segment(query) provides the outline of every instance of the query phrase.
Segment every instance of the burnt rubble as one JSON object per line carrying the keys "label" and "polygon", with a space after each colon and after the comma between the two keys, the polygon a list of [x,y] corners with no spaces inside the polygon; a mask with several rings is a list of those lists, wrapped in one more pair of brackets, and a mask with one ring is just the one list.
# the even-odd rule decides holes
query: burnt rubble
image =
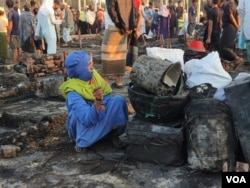
{"label": "burnt rubble", "polygon": [[[160,187],[164,186],[169,187],[207,187],[220,187],[221,183],[221,173],[203,173],[199,171],[192,170],[186,163],[186,156],[180,159],[182,165],[175,167],[161,164],[136,161],[128,161],[124,150],[116,150],[110,146],[108,139],[94,145],[87,154],[78,154],[74,152],[74,142],[68,138],[65,125],[67,114],[64,100],[61,96],[58,87],[65,79],[65,70],[63,63],[65,57],[72,49],[63,48],[55,56],[49,56],[45,55],[41,57],[27,55],[18,66],[11,65],[0,66],[2,73],[0,77],[0,143],[1,147],[0,152],[7,151],[0,158],[0,186],[6,187],[15,185],[21,187],[79,187],[80,184],[83,187],[99,186],[110,187]],[[100,39],[87,41],[83,44],[84,50],[88,51],[93,53],[93,60],[98,71],[100,71],[101,62],[100,57]],[[202,58],[206,54],[192,52],[187,50],[186,46],[178,42],[181,39],[174,39],[171,44],[172,48],[179,47],[185,50],[184,59],[186,61],[193,58]],[[211,97],[211,93],[202,86],[197,86],[192,93],[193,97],[200,98],[204,98]],[[114,90],[114,94],[120,94],[125,97],[130,107],[130,119],[134,118],[135,112],[131,105],[126,86],[123,90]],[[149,46],[159,46],[168,47],[170,42],[150,41]],[[182,141],[184,135],[176,133],[173,138],[174,141]],[[135,123],[140,128],[143,123],[135,120],[130,125],[131,128]],[[139,55],[145,54],[146,48],[139,47]],[[147,122],[148,128],[157,128],[158,124],[154,126],[152,122]],[[125,83],[130,83],[128,70],[125,76]],[[177,129],[182,131],[182,119],[177,124]],[[180,156],[179,153],[183,154],[183,151],[178,151],[176,156]],[[200,87],[204,89],[204,93],[200,93]],[[179,102],[179,98],[177,98],[173,103]],[[174,126],[170,130],[176,130]],[[134,130],[138,133],[142,130]],[[165,131],[160,132],[163,136]],[[207,86],[210,90],[213,87]],[[181,113],[181,118],[185,115]]]}

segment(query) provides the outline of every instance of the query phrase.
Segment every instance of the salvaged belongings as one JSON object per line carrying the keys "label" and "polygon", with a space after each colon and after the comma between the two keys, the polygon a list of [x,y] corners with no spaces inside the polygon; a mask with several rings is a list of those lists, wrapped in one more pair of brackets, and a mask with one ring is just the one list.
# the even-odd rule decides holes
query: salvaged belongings
{"label": "salvaged belongings", "polygon": [[[177,120],[183,118],[183,109],[187,102],[189,98],[188,93],[190,91],[184,91],[185,85],[184,75],[182,70],[184,66],[183,57],[183,51],[177,49],[172,51],[171,55],[166,55],[165,52],[167,51],[162,48],[147,48],[147,52],[150,56],[145,55],[141,55],[134,63],[130,75],[131,82],[128,87],[128,95],[132,105],[136,112],[136,117],[140,118],[147,121],[155,122],[168,122]],[[173,56],[173,54],[178,54],[181,56]]]}
{"label": "salvaged belongings", "polygon": [[180,78],[181,74],[181,64],[179,63],[172,63],[172,62],[154,58],[145,55],[141,55],[134,63],[132,69],[130,73],[130,77],[131,81],[139,86],[152,93],[159,96],[164,96],[172,94],[173,96],[175,93],[175,89]]}
{"label": "salvaged belongings", "polygon": [[187,78],[186,85],[190,88],[205,83],[209,83],[214,87],[218,89],[223,88],[231,83],[232,79],[231,75],[227,72],[224,69],[221,63],[221,61],[218,52],[215,51],[208,54],[208,55],[201,59],[193,59],[185,63],[184,67],[184,71],[186,74]]}
{"label": "salvaged belongings", "polygon": [[195,40],[188,42],[187,45],[189,49],[197,52],[206,52],[206,50],[204,46],[202,41],[196,40]]}
{"label": "salvaged belongings", "polygon": [[151,162],[173,166],[177,166],[181,165],[186,162],[186,158],[183,141],[184,141],[182,122],[177,122],[173,124],[154,124],[140,120],[136,118],[128,122],[126,129],[126,139],[122,141],[127,142],[126,151],[127,158],[130,160],[137,160],[147,162]]}
{"label": "salvaged belongings", "polygon": [[242,150],[244,157],[247,163],[250,163],[250,144],[249,146],[250,138],[250,118],[249,120],[250,114],[250,103],[249,99],[250,95],[249,91],[250,85],[250,74],[246,74],[237,76],[244,78],[240,80],[236,78],[234,79],[238,81],[231,84],[227,87],[225,89],[225,94],[232,113],[233,120],[234,124],[238,137]]}
{"label": "salvaged belongings", "polygon": [[186,62],[193,59],[201,59],[208,55],[207,52],[200,52],[189,49],[185,50],[183,58],[184,58],[184,62]]}
{"label": "salvaged belongings", "polygon": [[185,128],[187,144],[188,163],[193,169],[205,171],[221,171],[224,163],[232,164],[234,160],[235,143],[236,143],[235,135],[231,118],[231,114],[229,106],[222,102],[214,99],[196,99],[191,101],[185,110],[185,118],[186,116]]}
{"label": "salvaged belongings", "polygon": [[136,118],[137,117],[144,120],[154,122],[154,123],[167,122],[183,119],[184,117],[184,112],[183,110],[189,100],[189,91],[185,91],[177,95],[172,96],[157,96],[153,94],[148,92],[137,85],[133,83],[130,83],[128,87],[128,96],[132,105],[135,110],[136,114]]}
{"label": "salvaged belongings", "polygon": [[191,99],[200,99],[209,98],[213,98],[215,93],[216,93],[217,89],[213,87],[212,86],[212,85],[208,83],[203,83],[205,84],[201,84],[190,89],[189,95]]}
{"label": "salvaged belongings", "polygon": [[20,73],[26,73],[27,75],[30,79],[48,76],[54,75],[63,74],[67,71],[66,70],[64,66],[64,60],[66,57],[67,53],[65,52],[61,54],[47,55],[38,56],[34,55],[28,55],[24,56],[21,62],[14,67],[15,70]]}
{"label": "salvaged belongings", "polygon": [[158,59],[170,61],[170,62],[175,63],[177,62],[181,64],[181,67],[183,71],[184,69],[184,59],[183,61],[184,51],[181,49],[164,48],[158,47],[148,47],[147,49],[146,47],[146,52],[147,56],[152,57]]}

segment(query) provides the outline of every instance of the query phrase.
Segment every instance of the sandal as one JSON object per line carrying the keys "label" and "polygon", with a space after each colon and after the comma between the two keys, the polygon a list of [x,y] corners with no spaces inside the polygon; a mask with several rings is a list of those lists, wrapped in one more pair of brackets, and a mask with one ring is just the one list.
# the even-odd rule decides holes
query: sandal
{"label": "sandal", "polygon": [[87,148],[81,147],[79,147],[75,146],[75,151],[79,153],[87,153]]}
{"label": "sandal", "polygon": [[121,89],[125,86],[121,85],[119,85],[115,82],[111,84],[111,86],[112,88]]}

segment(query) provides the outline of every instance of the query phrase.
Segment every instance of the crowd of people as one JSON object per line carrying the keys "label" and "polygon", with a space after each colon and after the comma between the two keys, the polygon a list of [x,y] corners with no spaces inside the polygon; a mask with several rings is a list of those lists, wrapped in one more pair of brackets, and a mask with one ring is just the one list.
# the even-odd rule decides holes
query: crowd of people
{"label": "crowd of people", "polygon": [[44,0],[39,8],[34,0],[32,0],[21,7],[19,0],[6,0],[5,5],[6,3],[7,10],[0,6],[0,58],[5,64],[12,54],[12,60],[14,64],[17,64],[20,60],[22,52],[42,54],[55,54],[57,49],[58,49],[62,46],[68,46],[72,41],[72,35],[77,34],[95,34],[104,29],[104,11],[100,6],[96,12],[94,12],[91,6],[86,6],[84,10],[80,11],[77,11],[66,3],[63,3],[59,0]]}
{"label": "crowd of people", "polygon": [[155,37],[158,39],[163,39],[172,38],[175,36],[177,36],[178,32],[182,26],[180,23],[183,23],[184,19],[184,14],[185,10],[184,9],[182,0],[179,0],[176,4],[178,5],[173,4],[173,0],[169,0],[167,5],[163,5],[160,7],[154,7],[154,6],[153,2],[149,2],[149,3],[145,5],[144,1],[141,1],[141,8],[142,19],[140,29],[140,35],[145,47],[147,44],[146,39],[149,37]]}
{"label": "crowd of people", "polygon": [[[242,49],[246,48],[245,39],[247,42],[248,27],[245,21],[246,17],[245,15],[247,14],[246,10],[249,9],[246,5],[247,1],[243,0],[226,0],[228,1],[220,0],[208,0],[208,1],[204,8],[207,13],[207,17],[202,19],[202,21],[206,27],[203,41],[204,45],[208,51],[218,51],[220,55],[221,59],[228,61],[233,63],[224,64],[226,65],[225,69],[230,72],[235,72],[245,61],[240,55],[235,52],[237,47]],[[240,45],[237,46],[237,40]],[[248,61],[250,60],[248,56]]]}

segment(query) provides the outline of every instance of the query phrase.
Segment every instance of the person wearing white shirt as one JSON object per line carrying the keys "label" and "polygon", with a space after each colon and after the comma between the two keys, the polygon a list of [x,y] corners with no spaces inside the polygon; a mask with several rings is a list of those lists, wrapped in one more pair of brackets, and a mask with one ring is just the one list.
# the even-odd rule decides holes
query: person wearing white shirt
{"label": "person wearing white shirt", "polygon": [[55,17],[53,8],[53,4],[54,4],[53,0],[43,0],[43,1],[38,13],[38,21],[35,33],[35,39],[38,39],[38,37],[43,38],[45,39],[47,44],[46,47],[46,53],[49,54],[54,54],[56,53],[57,45],[57,40],[55,28],[54,24],[61,24],[62,22],[62,20],[56,20]]}

